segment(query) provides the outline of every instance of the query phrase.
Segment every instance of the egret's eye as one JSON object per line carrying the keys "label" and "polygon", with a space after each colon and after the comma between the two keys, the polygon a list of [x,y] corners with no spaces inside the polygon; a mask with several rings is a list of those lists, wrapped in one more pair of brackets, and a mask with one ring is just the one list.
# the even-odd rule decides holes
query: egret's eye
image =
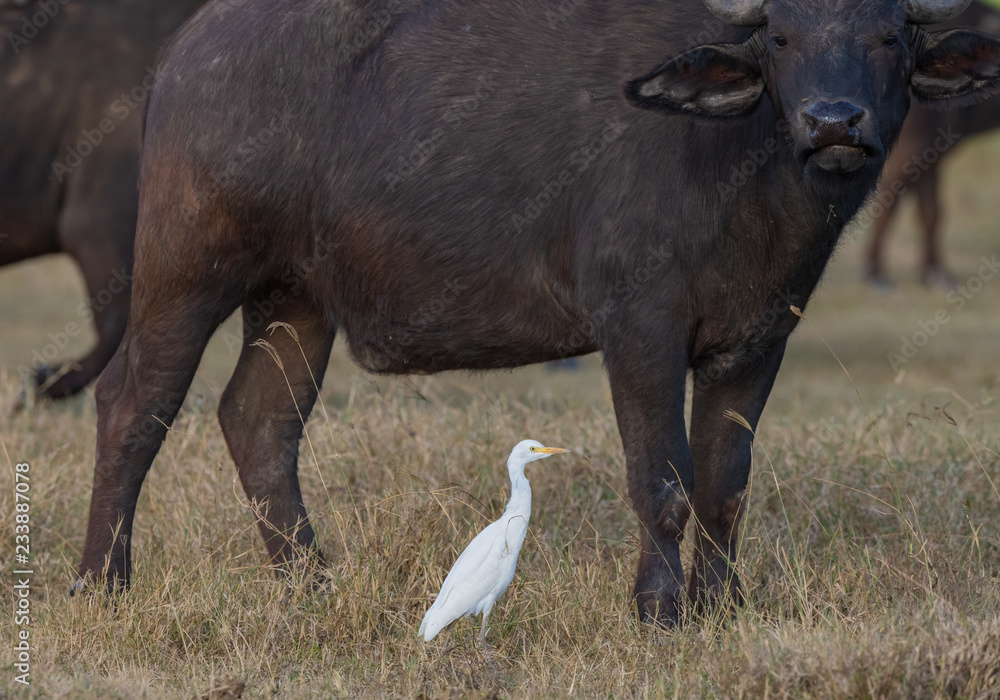
{"label": "egret's eye", "polygon": [[788,43],[787,39],[781,36],[773,36],[773,42],[776,47],[780,49],[787,47]]}
{"label": "egret's eye", "polygon": [[533,446],[529,446],[529,451],[533,452],[537,452],[537,448]]}
{"label": "egret's eye", "polygon": [[884,46],[891,48],[896,46],[898,42],[898,38],[895,36],[887,36],[883,42]]}

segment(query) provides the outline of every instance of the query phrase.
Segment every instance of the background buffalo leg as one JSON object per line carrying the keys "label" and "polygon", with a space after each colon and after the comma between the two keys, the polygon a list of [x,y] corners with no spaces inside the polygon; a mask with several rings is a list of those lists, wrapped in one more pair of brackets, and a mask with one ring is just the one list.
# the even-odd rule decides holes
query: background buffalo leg
{"label": "background buffalo leg", "polygon": [[948,274],[943,264],[940,248],[941,216],[939,189],[939,168],[933,164],[922,178],[916,182],[915,187],[918,200],[918,210],[922,228],[924,247],[921,274],[921,280],[926,285],[950,286]]}
{"label": "background buffalo leg", "polygon": [[59,398],[70,396],[80,391],[99,375],[114,354],[124,334],[127,322],[130,301],[132,261],[132,242],[135,224],[134,211],[100,210],[93,206],[87,207],[78,206],[65,210],[60,219],[60,237],[63,248],[76,262],[85,281],[88,300],[98,338],[95,346],[88,354],[76,361],[70,361],[73,367],[60,376],[50,379],[60,368],[52,367],[39,368],[36,375],[40,396]]}

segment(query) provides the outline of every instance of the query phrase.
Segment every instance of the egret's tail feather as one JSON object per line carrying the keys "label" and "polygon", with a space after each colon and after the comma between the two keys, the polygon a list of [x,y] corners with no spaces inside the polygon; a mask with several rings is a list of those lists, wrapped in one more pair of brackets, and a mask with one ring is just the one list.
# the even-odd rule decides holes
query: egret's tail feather
{"label": "egret's tail feather", "polygon": [[433,604],[425,614],[418,630],[418,636],[423,636],[425,642],[429,642],[437,635],[441,628],[439,621],[432,620],[435,609]]}

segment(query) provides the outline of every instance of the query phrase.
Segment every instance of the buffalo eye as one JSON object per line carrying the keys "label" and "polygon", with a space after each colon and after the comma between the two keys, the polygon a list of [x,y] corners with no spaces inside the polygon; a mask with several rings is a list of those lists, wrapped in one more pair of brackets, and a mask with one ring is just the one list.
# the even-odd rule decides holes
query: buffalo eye
{"label": "buffalo eye", "polygon": [[883,42],[884,46],[891,48],[897,46],[898,40],[897,36],[887,36]]}
{"label": "buffalo eye", "polygon": [[773,37],[773,44],[778,48],[782,49],[788,46],[788,42],[786,38],[781,36],[777,36]]}

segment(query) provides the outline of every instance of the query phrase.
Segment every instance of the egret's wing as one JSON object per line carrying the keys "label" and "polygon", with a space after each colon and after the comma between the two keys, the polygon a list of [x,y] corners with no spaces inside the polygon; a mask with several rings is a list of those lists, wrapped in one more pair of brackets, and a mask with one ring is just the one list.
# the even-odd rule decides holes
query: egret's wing
{"label": "egret's wing", "polygon": [[492,563],[497,557],[496,549],[501,545],[503,532],[501,521],[496,521],[479,533],[460,555],[446,577],[437,599],[444,603],[459,588],[469,592],[480,589],[479,584],[485,585],[484,594],[489,591],[489,586],[485,586],[489,571],[493,568]]}
{"label": "egret's wing", "polygon": [[494,585],[491,592],[494,600],[502,594],[513,580],[520,552],[527,533],[527,521],[522,517],[517,516],[509,519],[505,526],[502,540],[498,540],[498,544],[503,545],[495,552],[498,559],[498,567],[501,573],[493,580]]}
{"label": "egret's wing", "polygon": [[458,618],[475,612],[479,606],[507,575],[508,562],[516,565],[516,551],[511,550],[507,542],[505,523],[501,520],[493,523],[476,536],[459,557],[449,572],[435,601],[424,617],[420,631],[428,641],[439,631]]}

